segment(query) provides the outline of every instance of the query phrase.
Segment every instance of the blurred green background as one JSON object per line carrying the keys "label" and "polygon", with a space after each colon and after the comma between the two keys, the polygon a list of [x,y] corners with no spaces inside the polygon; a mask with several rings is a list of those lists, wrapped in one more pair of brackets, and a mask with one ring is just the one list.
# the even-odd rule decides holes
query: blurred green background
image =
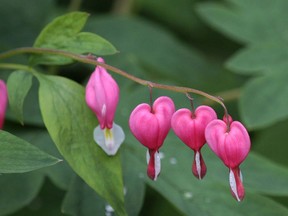
{"label": "blurred green background", "polygon": [[[113,73],[121,89],[121,98],[115,121],[124,128],[127,138],[120,151],[123,167],[124,183],[127,190],[126,208],[129,215],[262,215],[288,215],[288,108],[288,29],[288,1],[284,0],[245,0],[241,1],[233,0],[222,1],[218,0],[73,0],[0,0],[0,53],[17,47],[32,46],[41,29],[54,18],[71,11],[85,11],[91,14],[84,31],[96,33],[108,40],[116,47],[119,53],[112,56],[105,56],[106,62],[138,77],[156,82],[199,89],[223,98],[228,109],[233,118],[244,123],[249,130],[252,142],[252,152],[242,167],[247,195],[243,203],[236,203],[230,194],[228,182],[228,170],[206,145],[203,150],[203,155],[208,167],[208,174],[201,183],[193,177],[191,170],[193,152],[178,140],[171,131],[163,147],[162,171],[158,181],[153,182],[146,178],[145,150],[129,132],[128,123],[129,115],[133,108],[140,103],[149,101],[149,90]],[[0,215],[28,216],[53,216],[70,214],[75,216],[112,215],[106,202],[99,197],[64,163],[25,174],[0,175]],[[44,127],[37,104],[37,85],[36,81],[25,103],[24,119],[25,127],[18,126],[12,113],[8,109],[5,129],[31,142],[54,156],[60,157]],[[51,74],[58,74],[85,84],[94,67],[78,63],[63,66],[48,66],[40,68]],[[177,108],[189,107],[189,101],[181,94],[154,89],[153,96],[168,95],[173,99]],[[212,106],[217,111],[219,119],[224,115],[220,106],[204,98],[193,95],[196,106],[204,103]],[[26,56],[20,56],[7,60],[26,63]],[[1,71],[1,76],[7,78],[7,71]]]}

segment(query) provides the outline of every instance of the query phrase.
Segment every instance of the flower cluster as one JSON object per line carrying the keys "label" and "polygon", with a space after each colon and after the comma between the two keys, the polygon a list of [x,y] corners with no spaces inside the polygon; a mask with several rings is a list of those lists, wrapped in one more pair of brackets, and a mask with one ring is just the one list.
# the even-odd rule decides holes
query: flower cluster
{"label": "flower cluster", "polygon": [[[250,138],[248,133],[244,126],[238,121],[234,121],[228,114],[226,110],[223,120],[217,119],[217,114],[211,107],[203,105],[198,107],[196,110],[183,108],[175,111],[175,106],[173,100],[165,95],[156,99],[153,104],[149,104],[143,103],[137,106],[132,112],[129,119],[129,126],[132,133],[138,141],[147,148],[147,174],[152,180],[156,180],[160,173],[161,165],[159,151],[163,143],[171,128],[181,141],[194,151],[194,157],[192,165],[192,172],[197,179],[201,179],[206,175],[207,168],[200,150],[206,142],[212,150],[223,162],[229,169],[229,181],[232,195],[238,202],[243,199],[245,194],[242,175],[239,166],[247,156],[250,150]],[[124,133],[120,126],[114,123],[114,116],[119,99],[119,88],[116,82],[107,72],[105,68],[98,65],[89,80],[86,89],[86,100],[87,104],[96,115],[100,125],[95,128],[94,133],[95,142],[109,155],[115,155],[125,137]],[[97,62],[104,63],[103,58],[98,58]]]}

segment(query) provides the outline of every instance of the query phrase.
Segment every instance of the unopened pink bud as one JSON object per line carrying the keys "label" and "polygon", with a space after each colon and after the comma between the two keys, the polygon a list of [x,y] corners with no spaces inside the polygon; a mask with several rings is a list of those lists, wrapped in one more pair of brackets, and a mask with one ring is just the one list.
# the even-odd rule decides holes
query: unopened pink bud
{"label": "unopened pink bud", "polygon": [[[98,119],[101,129],[107,128],[111,129],[113,125],[114,117],[118,103],[119,99],[119,89],[118,85],[112,77],[106,70],[106,69],[98,65],[95,70],[91,75],[87,84],[86,89],[86,102],[89,107],[96,115]],[[97,61],[103,63],[105,62],[102,58],[98,58]]]}
{"label": "unopened pink bud", "polygon": [[213,151],[223,162],[230,170],[229,179],[231,191],[233,196],[240,202],[244,197],[245,191],[242,182],[242,176],[239,168],[240,164],[244,161],[248,154],[249,153],[251,144],[249,134],[245,128],[240,122],[236,121],[231,121],[228,128],[226,122],[219,120],[214,120],[208,124],[205,131],[205,136],[208,144]]}
{"label": "unopened pink bud", "polygon": [[203,159],[200,151],[203,146],[206,142],[205,135],[205,129],[209,122],[217,118],[215,111],[211,107],[207,106],[199,106],[193,114],[189,109],[184,108],[179,110],[175,112],[172,118],[171,123],[172,128],[176,135],[189,147],[194,150],[194,159],[192,167],[192,171],[195,176],[199,179],[201,179],[205,176],[207,168]]}
{"label": "unopened pink bud", "polygon": [[[173,101],[168,97],[163,96],[158,98],[154,103],[152,107],[148,104],[144,103],[137,106],[132,112],[130,116],[129,123],[130,129],[132,133],[136,138],[142,144],[149,149],[150,160],[149,159],[147,172],[149,177],[155,181],[160,172],[160,167],[158,172],[156,168],[161,166],[156,163],[155,156],[158,156],[158,150],[162,145],[170,129],[171,125],[170,121],[175,109]],[[160,163],[160,158],[158,161]]]}
{"label": "unopened pink bud", "polygon": [[7,88],[5,82],[2,80],[0,80],[0,129],[2,129],[4,124],[6,110],[7,106],[8,98]]}

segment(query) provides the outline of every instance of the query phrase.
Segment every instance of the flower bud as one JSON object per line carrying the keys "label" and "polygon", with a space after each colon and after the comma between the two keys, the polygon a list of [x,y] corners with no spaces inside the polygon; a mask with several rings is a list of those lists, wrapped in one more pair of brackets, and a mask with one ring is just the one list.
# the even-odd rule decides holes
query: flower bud
{"label": "flower bud", "polygon": [[153,180],[156,180],[160,172],[160,159],[158,150],[162,146],[165,139],[170,129],[171,125],[170,121],[175,109],[173,101],[168,97],[163,96],[158,98],[154,103],[152,107],[148,104],[144,103],[137,106],[132,112],[130,116],[129,123],[130,129],[132,133],[141,144],[148,148],[149,158],[147,172],[148,176]]}
{"label": "flower bud", "polygon": [[[87,84],[86,89],[86,94],[85,96],[86,102],[89,107],[95,114],[98,120],[100,125],[94,129],[94,139],[97,144],[109,155],[114,155],[117,151],[121,144],[124,140],[125,136],[122,128],[114,123],[114,117],[118,103],[119,99],[119,88],[117,83],[112,77],[106,70],[106,69],[98,65],[95,70],[91,75]],[[101,63],[104,63],[104,61],[101,57],[96,60]]]}

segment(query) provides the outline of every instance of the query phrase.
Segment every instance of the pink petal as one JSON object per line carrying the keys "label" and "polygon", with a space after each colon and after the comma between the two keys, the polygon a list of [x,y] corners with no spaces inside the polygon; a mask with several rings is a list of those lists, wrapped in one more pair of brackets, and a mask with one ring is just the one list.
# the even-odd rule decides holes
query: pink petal
{"label": "pink petal", "polygon": [[192,149],[196,151],[199,151],[204,144],[206,143],[205,136],[205,129],[208,123],[213,120],[217,118],[215,111],[211,108],[207,106],[199,106],[195,111],[195,117],[193,116],[191,111],[187,109],[180,109],[174,113],[174,114],[171,121],[171,125],[173,130],[178,137],[188,146]]}
{"label": "pink petal", "polygon": [[170,122],[173,112],[174,114],[175,109],[173,101],[167,97],[160,97],[154,102],[152,111],[150,105],[144,103],[137,106],[132,112],[129,119],[129,123],[130,129],[132,133],[139,141],[141,143],[145,146],[150,149],[158,150],[162,145],[170,129]]}
{"label": "pink petal", "polygon": [[251,146],[249,135],[246,129],[241,123],[237,121],[233,121],[230,126],[230,131],[227,132],[227,126],[225,122],[221,120],[214,120],[208,124],[205,131],[205,135],[207,142],[209,146],[214,152],[224,163],[227,167],[232,168],[239,166],[247,156],[250,150],[250,144]]}

